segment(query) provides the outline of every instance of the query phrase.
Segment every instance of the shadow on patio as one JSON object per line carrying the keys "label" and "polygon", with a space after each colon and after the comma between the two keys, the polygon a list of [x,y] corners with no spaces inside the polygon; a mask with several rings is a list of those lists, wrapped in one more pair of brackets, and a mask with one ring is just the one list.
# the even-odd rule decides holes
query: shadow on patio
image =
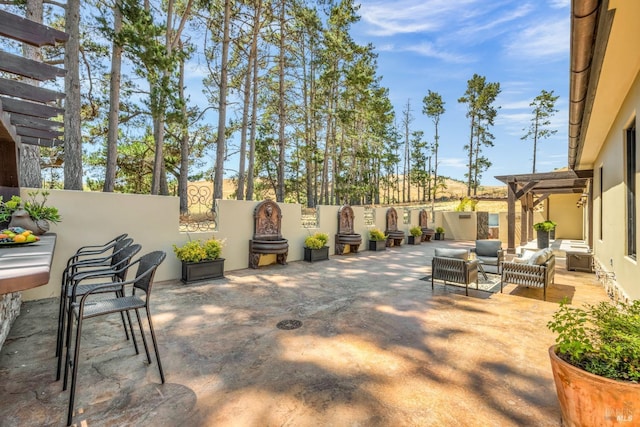
{"label": "shadow on patio", "polygon": [[[563,296],[569,296],[574,304],[606,300],[606,295],[593,274],[567,272],[561,259],[557,267],[556,284],[549,289],[547,302],[542,301],[542,290],[507,286],[503,295],[469,289],[469,297],[464,297],[464,288],[436,283],[435,291],[421,278],[429,273],[434,246],[472,247],[472,242],[435,241],[417,246],[402,246],[382,252],[365,252],[318,263],[293,262],[286,266],[228,272],[223,280],[186,286],[178,282],[156,283],[151,307],[168,383],[160,385],[156,366],[147,367],[144,353],[136,357],[132,345],[124,339],[119,316],[85,323],[74,421],[77,425],[232,426],[266,426],[355,425],[380,426],[416,425],[513,426],[559,426],[561,417],[546,351],[555,339],[545,326]],[[0,382],[3,396],[0,411],[3,426],[64,425],[68,392],[61,392],[61,382],[55,382],[55,336],[57,299],[26,302],[0,354]],[[275,324],[284,319],[300,319],[302,328],[282,331]]]}

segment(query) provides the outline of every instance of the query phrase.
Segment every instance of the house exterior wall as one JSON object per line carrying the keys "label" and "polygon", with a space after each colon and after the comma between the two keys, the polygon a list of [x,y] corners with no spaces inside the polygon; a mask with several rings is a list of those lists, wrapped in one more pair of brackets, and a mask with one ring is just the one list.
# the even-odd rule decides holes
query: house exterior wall
{"label": "house exterior wall", "polygon": [[[626,213],[626,188],[624,176],[625,146],[624,130],[635,116],[637,124],[640,116],[640,74],[638,74],[634,83],[616,114],[613,124],[598,154],[594,167],[593,238],[594,256],[600,267],[622,292],[621,298],[640,299],[640,283],[637,279],[640,275],[640,266],[637,260],[626,255],[627,224]],[[640,214],[640,197],[636,197],[636,211]],[[636,172],[636,188],[640,190],[640,180]],[[640,237],[640,229],[636,223],[636,238]],[[635,161],[640,166],[640,158]],[[602,182],[602,194],[599,193]],[[593,116],[591,121],[596,120]]]}
{"label": "house exterior wall", "polygon": [[557,194],[549,197],[548,202],[548,219],[557,223],[556,231],[555,235],[556,239],[563,239],[581,240],[586,239],[583,230],[583,209],[575,207],[582,194]]}

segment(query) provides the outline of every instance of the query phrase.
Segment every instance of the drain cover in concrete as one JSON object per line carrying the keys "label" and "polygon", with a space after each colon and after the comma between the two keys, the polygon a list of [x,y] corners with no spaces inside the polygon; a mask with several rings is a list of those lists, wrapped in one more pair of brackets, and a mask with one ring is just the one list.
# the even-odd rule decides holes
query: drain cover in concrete
{"label": "drain cover in concrete", "polygon": [[276,327],[283,330],[291,330],[299,328],[302,326],[302,322],[298,320],[287,319],[289,320],[284,320],[277,323]]}

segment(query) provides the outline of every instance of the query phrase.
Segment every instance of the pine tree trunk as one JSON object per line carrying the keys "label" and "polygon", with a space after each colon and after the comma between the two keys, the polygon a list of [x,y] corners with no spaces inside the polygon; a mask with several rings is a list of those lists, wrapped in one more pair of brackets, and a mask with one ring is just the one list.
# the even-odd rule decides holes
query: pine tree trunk
{"label": "pine tree trunk", "polygon": [[[185,69],[184,58],[180,61],[179,80],[179,98],[182,102],[182,136],[180,142],[180,170],[178,178],[178,191],[180,210],[180,214],[184,215],[188,213],[188,175],[189,153],[189,130],[187,120],[187,106],[184,94],[184,83]],[[182,49],[182,42],[180,46]]]}
{"label": "pine tree trunk", "polygon": [[285,18],[285,10],[286,0],[281,0],[279,21],[280,29],[279,52],[279,100],[278,104],[279,126],[279,138],[278,145],[279,149],[278,160],[277,177],[276,200],[279,202],[284,202],[285,192],[285,148],[286,144],[285,139],[286,115],[285,106],[285,28],[286,23]]}
{"label": "pine tree trunk", "polygon": [[[42,182],[40,162],[40,147],[36,145],[23,144],[20,154],[20,177],[19,182],[21,186],[25,187],[38,188],[42,187]],[[43,4],[42,0],[27,0],[26,5],[26,18],[39,23],[43,23]],[[23,53],[25,58],[41,61],[42,57],[40,49],[23,43]],[[25,82],[38,86],[39,82],[25,78]]]}
{"label": "pine tree trunk", "polygon": [[[105,179],[103,190],[105,192],[113,192],[115,188],[115,184],[117,164],[117,152],[119,121],[119,110],[121,79],[121,61],[123,48],[118,44],[114,38],[112,45],[111,70],[110,77],[110,93],[108,118],[107,149]],[[114,19],[114,35],[117,36],[120,32],[122,28],[122,23],[121,0],[115,2],[113,9]]]}
{"label": "pine tree trunk", "polygon": [[215,165],[214,178],[214,199],[223,199],[224,162],[226,143],[225,137],[226,115],[226,106],[228,79],[228,62],[230,38],[229,32],[231,9],[231,0],[224,0],[224,10],[223,37],[221,63],[221,73],[219,87],[218,130]]}

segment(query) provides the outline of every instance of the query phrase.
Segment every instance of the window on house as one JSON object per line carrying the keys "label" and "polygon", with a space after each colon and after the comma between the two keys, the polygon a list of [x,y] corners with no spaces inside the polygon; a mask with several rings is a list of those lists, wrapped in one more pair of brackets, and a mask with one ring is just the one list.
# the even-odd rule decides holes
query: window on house
{"label": "window on house", "polygon": [[626,172],[627,214],[627,255],[636,259],[636,227],[637,223],[636,202],[636,126],[634,120],[632,125],[626,131]]}
{"label": "window on house", "polygon": [[599,169],[599,226],[599,239],[602,240],[603,238],[603,208],[604,204],[603,199],[603,191],[604,187],[603,180],[603,168],[602,165]]}

